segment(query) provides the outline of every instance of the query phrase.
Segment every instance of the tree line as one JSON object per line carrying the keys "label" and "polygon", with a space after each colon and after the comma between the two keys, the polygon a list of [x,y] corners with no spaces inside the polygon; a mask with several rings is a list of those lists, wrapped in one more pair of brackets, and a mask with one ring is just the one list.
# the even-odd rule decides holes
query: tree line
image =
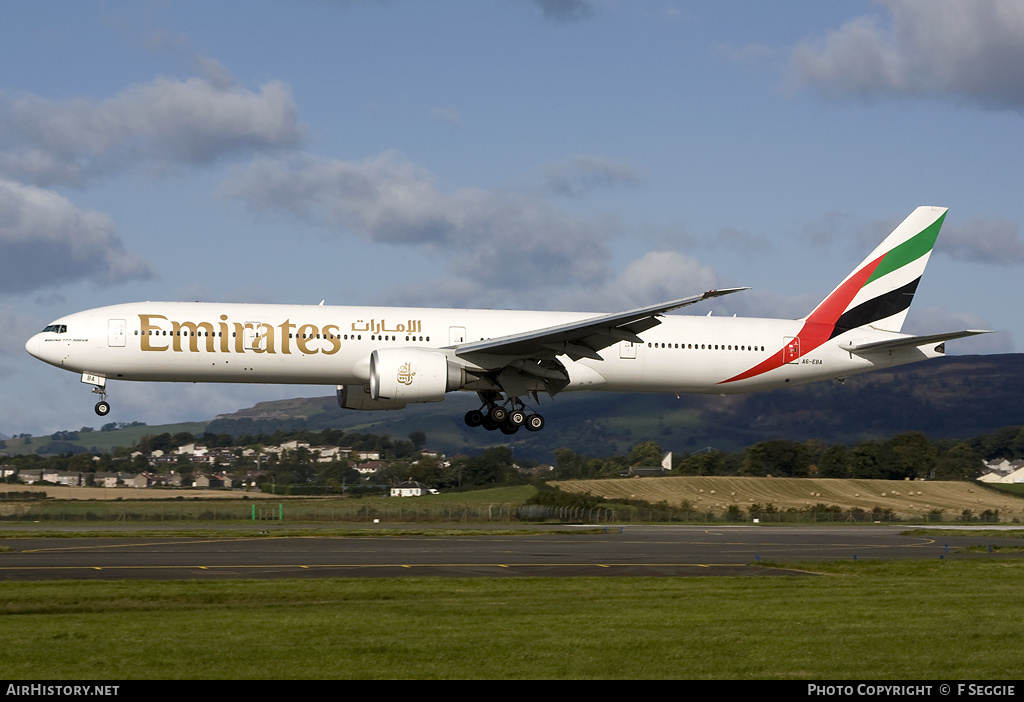
{"label": "tree line", "polygon": [[[921,432],[903,432],[887,439],[868,439],[851,446],[844,444],[829,444],[816,440],[797,441],[784,439],[773,439],[755,443],[738,452],[726,452],[710,449],[673,456],[671,474],[702,476],[796,477],[882,479],[974,480],[986,470],[983,461],[1003,458],[1014,460],[1024,458],[1024,426],[1008,426],[997,431],[965,440],[931,439]],[[663,452],[656,441],[646,441],[636,444],[628,455],[605,457],[586,456],[564,448],[556,451],[555,478],[574,479],[616,477],[632,466],[659,466]]]}
{"label": "tree line", "polygon": [[[357,451],[380,452],[383,466],[371,479],[375,485],[393,485],[410,478],[444,491],[521,484],[533,478],[526,470],[536,467],[537,462],[518,458],[508,446],[493,446],[473,456],[461,455],[445,459],[419,453],[427,443],[427,434],[415,430],[405,439],[333,429],[318,431],[298,430],[240,436],[208,432],[198,436],[187,432],[147,435],[131,447],[120,447],[109,453],[76,453],[12,456],[3,461],[21,469],[41,468],[81,472],[153,470],[145,456],[157,450],[172,452],[183,444],[196,443],[212,448],[232,448],[236,454],[230,468],[237,473],[259,468],[266,472],[260,480],[271,485],[320,485],[332,491],[366,483],[348,459],[320,463],[313,451],[304,448],[257,457],[241,455],[244,447],[275,446],[290,440],[306,441],[310,446],[345,446]],[[673,456],[671,471],[673,475],[958,480],[975,480],[984,470],[983,460],[1024,458],[1024,426],[1010,426],[965,440],[933,440],[919,432],[903,432],[887,439],[868,439],[852,445],[778,439],[757,442],[736,453],[708,449]],[[628,453],[609,456],[590,456],[564,448],[555,450],[555,465],[545,476],[557,479],[617,478],[633,466],[661,466],[664,454],[658,442],[649,440],[636,443]],[[183,474],[210,470],[209,464],[196,465],[183,456],[173,468]]]}

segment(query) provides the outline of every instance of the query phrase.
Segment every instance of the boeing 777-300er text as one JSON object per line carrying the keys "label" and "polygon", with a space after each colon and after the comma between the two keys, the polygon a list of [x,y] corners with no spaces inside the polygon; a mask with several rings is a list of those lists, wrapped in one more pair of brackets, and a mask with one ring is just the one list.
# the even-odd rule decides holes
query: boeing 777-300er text
{"label": "boeing 777-300er text", "polygon": [[916,336],[899,333],[947,211],[941,207],[919,207],[905,220],[807,316],[796,320],[678,315],[664,316],[670,311],[746,288],[723,289],[615,314],[531,311],[157,302],[122,304],[84,311],[56,320],[26,342],[28,353],[50,364],[76,373],[100,395],[96,414],[107,415],[106,382],[112,380],[336,385],[340,407],[358,410],[394,410],[410,404],[441,401],[451,391],[476,391],[481,405],[465,415],[466,424],[511,434],[523,427],[534,432],[545,426],[543,417],[526,406],[539,404],[539,395],[581,390],[722,394],[767,390],[821,379],[836,379],[944,355],[944,341],[986,332],[975,330]]}

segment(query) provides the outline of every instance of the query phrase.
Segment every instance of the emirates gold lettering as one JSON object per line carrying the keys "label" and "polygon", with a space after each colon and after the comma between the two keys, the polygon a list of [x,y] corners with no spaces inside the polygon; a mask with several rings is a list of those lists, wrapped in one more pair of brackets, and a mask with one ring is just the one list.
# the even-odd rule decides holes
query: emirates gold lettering
{"label": "emirates gold lettering", "polygon": [[227,315],[220,315],[219,333],[220,339],[220,351],[224,353],[229,352],[229,344],[230,336],[227,323],[226,322],[228,318]]}
{"label": "emirates gold lettering", "polygon": [[199,343],[200,331],[204,332],[206,351],[213,352],[215,343],[213,336],[213,324],[206,322],[199,323],[187,322],[171,322],[172,343],[174,351],[178,352],[182,351],[182,338],[188,338],[189,352],[199,352]]}
{"label": "emirates gold lettering", "polygon": [[151,321],[157,319],[167,321],[167,317],[160,315],[140,315],[141,339],[141,350],[146,351],[164,351],[168,350],[168,345],[158,346],[153,345],[152,335],[154,331],[162,331],[161,327]]}
{"label": "emirates gold lettering", "polygon": [[327,355],[333,355],[341,351],[342,339],[339,325],[329,324],[320,327],[314,324],[297,324],[288,319],[277,325],[264,322],[238,322],[229,320],[228,315],[219,315],[219,322],[172,320],[162,314],[139,314],[140,350],[154,352],[172,351],[178,353],[237,353]]}
{"label": "emirates gold lettering", "polygon": [[296,344],[301,352],[305,354],[313,354],[318,353],[319,349],[315,348],[308,347],[313,341],[318,328],[313,325],[307,324],[299,327],[297,331],[296,340]]}
{"label": "emirates gold lettering", "polygon": [[276,353],[275,348],[275,327],[264,323],[256,325],[257,335],[253,350],[258,353],[265,353],[272,354]]}
{"label": "emirates gold lettering", "polygon": [[325,338],[330,344],[330,348],[321,349],[321,353],[325,355],[332,355],[340,351],[341,345],[341,340],[340,329],[334,325],[327,325],[323,327],[322,332]]}
{"label": "emirates gold lettering", "polygon": [[245,339],[245,326],[238,322],[232,323],[234,331],[233,330],[234,340],[234,351],[237,353],[244,353],[245,349],[244,347]]}

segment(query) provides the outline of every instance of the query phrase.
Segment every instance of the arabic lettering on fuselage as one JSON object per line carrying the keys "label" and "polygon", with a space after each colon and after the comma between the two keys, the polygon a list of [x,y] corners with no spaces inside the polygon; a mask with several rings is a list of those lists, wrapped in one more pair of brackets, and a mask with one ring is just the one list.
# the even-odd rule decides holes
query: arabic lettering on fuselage
{"label": "arabic lettering on fuselage", "polygon": [[403,323],[396,324],[394,328],[389,328],[383,319],[378,322],[372,318],[368,323],[361,319],[351,324],[351,331],[358,333],[360,332],[373,334],[392,333],[422,333],[422,322],[419,320],[409,320]]}
{"label": "arabic lettering on fuselage", "polygon": [[[317,354],[332,355],[340,351],[343,338],[339,325],[333,324],[318,325],[293,323],[289,318],[278,324],[253,321],[240,322],[230,321],[227,315],[220,315],[218,322],[175,321],[161,314],[139,314],[141,339],[140,346],[143,351],[199,352],[289,354],[298,353],[308,355]],[[362,341],[361,334],[404,333],[422,332],[422,323],[418,320],[410,320],[393,328],[387,327],[382,319],[380,323],[371,320],[369,324],[360,320],[351,324],[352,334],[344,337]]]}

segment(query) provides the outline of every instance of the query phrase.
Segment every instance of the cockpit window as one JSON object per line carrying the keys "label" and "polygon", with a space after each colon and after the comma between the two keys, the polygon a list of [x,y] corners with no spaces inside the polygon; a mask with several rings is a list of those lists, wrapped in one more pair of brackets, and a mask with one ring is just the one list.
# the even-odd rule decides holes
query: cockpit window
{"label": "cockpit window", "polygon": [[67,325],[59,324],[52,324],[54,325],[49,325],[44,328],[43,332],[63,333],[67,333]]}

